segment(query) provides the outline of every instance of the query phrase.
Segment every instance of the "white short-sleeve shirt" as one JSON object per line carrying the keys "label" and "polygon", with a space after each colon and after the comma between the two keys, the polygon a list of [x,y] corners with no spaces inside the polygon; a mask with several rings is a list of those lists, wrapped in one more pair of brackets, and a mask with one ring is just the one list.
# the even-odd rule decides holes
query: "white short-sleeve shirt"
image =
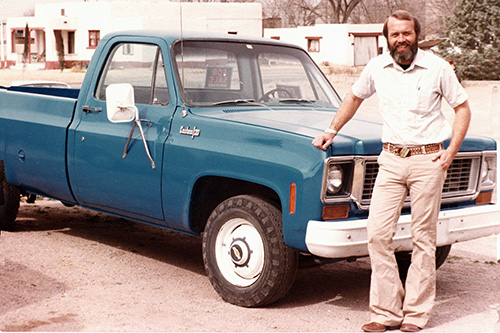
{"label": "white short-sleeve shirt", "polygon": [[371,59],[352,88],[354,95],[365,100],[376,92],[379,99],[379,108],[383,117],[383,126],[382,141],[402,145],[422,145],[442,142],[451,136],[452,129],[441,109],[441,102],[443,97],[453,109],[464,102],[469,98],[459,82],[451,66],[444,60],[435,55],[419,49],[414,60],[408,69],[404,71],[393,59],[388,52],[375,58]]}

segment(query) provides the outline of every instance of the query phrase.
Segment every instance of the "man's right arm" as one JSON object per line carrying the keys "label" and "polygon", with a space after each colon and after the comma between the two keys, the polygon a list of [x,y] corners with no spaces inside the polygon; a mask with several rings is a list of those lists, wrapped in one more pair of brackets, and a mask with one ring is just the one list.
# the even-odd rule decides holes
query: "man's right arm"
{"label": "man's right arm", "polygon": [[[329,127],[331,129],[335,131],[339,131],[354,115],[357,111],[364,99],[358,97],[354,95],[352,91],[350,91],[342,103],[337,112]],[[333,139],[336,135],[335,133],[325,132],[315,137],[311,144],[323,150],[332,144]]]}

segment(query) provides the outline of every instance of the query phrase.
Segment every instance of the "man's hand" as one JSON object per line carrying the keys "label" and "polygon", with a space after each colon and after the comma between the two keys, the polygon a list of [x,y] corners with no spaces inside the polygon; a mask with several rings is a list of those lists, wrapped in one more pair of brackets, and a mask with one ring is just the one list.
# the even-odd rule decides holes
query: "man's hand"
{"label": "man's hand", "polygon": [[335,136],[335,134],[331,133],[326,133],[326,132],[317,136],[313,139],[312,143],[314,146],[323,150],[326,150],[327,147],[331,145]]}
{"label": "man's hand", "polygon": [[441,168],[445,171],[449,168],[453,161],[456,155],[456,153],[450,152],[448,148],[447,150],[443,150],[437,153],[436,156],[431,160],[433,161],[440,160]]}
{"label": "man's hand", "polygon": [[454,108],[455,114],[455,118],[453,124],[453,131],[450,143],[447,149],[439,152],[433,160],[434,161],[440,159],[441,167],[446,171],[452,163],[455,157],[458,152],[461,145],[468,129],[471,117],[471,113],[468,101],[465,102]]}
{"label": "man's hand", "polygon": [[[342,103],[339,108],[329,128],[334,129],[338,131],[353,117],[363,100],[354,95],[351,90],[347,95]],[[326,132],[317,136],[313,139],[312,144],[316,147],[324,150],[331,145],[335,134]]]}

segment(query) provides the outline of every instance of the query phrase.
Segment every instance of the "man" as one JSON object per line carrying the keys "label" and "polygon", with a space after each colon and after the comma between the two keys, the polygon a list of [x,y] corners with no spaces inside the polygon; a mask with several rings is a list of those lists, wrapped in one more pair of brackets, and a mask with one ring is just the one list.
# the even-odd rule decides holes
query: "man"
{"label": "man", "polygon": [[[367,332],[382,332],[389,328],[400,327],[403,332],[417,332],[426,325],[435,299],[436,281],[435,267],[436,225],[440,206],[441,194],[447,170],[457,153],[467,131],[471,115],[466,94],[448,63],[434,55],[418,49],[419,21],[406,11],[397,11],[386,20],[383,31],[388,43],[389,53],[378,56],[370,61],[340,107],[328,129],[313,140],[313,145],[324,150],[331,144],[338,131],[353,117],[363,100],[377,92],[379,105],[383,118],[383,150],[378,159],[379,171],[373,193],[367,226],[369,251],[372,269],[370,293],[370,304],[371,322],[361,328]],[[397,264],[392,246],[392,240],[404,201],[410,194],[412,218],[411,230],[413,247],[412,260],[404,288],[399,277]],[[455,111],[453,125],[448,124],[441,110],[441,101],[443,97]],[[451,136],[451,140],[446,151],[441,143]]]}

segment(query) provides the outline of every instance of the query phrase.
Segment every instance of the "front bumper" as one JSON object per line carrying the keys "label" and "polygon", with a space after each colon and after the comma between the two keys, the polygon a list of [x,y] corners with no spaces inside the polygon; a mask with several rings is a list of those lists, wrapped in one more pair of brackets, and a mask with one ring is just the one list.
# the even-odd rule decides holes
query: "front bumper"
{"label": "front bumper", "polygon": [[[367,219],[343,221],[318,221],[312,220],[308,222],[306,234],[306,245],[310,253],[319,257],[332,258],[339,258],[360,257],[368,255],[368,239],[366,227]],[[492,235],[500,233],[500,204],[489,204],[491,205],[472,206],[440,212],[437,227],[437,246],[442,246]],[[402,215],[399,219],[393,245],[396,252],[403,251],[408,251],[412,249],[411,234],[411,215]]]}

